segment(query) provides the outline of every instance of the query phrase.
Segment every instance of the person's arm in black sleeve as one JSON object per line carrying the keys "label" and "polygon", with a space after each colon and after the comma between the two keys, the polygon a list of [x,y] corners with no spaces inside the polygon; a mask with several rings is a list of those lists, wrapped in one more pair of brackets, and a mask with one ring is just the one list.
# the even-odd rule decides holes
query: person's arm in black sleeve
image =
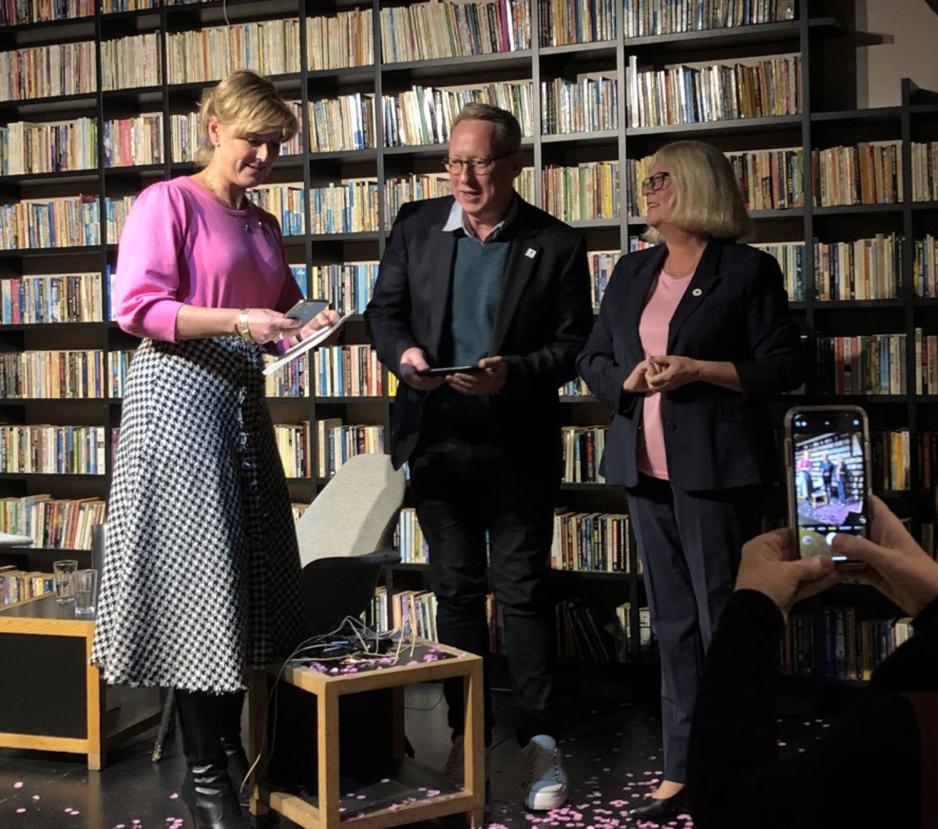
{"label": "person's arm in black sleeve", "polygon": [[404,221],[414,206],[406,203],[401,208],[394,223],[390,237],[379,267],[379,273],[372,296],[364,315],[369,338],[382,364],[398,376],[401,356],[408,348],[419,346],[413,335],[410,324],[412,309],[408,278],[408,252],[404,234]]}
{"label": "person's arm in black sleeve", "polygon": [[777,261],[767,254],[760,257],[759,269],[753,281],[746,317],[746,332],[751,357],[734,362],[743,393],[767,394],[783,392],[796,388],[803,381],[803,364],[798,329],[790,315],[783,277]]}
{"label": "person's arm in black sleeve", "polygon": [[774,704],[774,683],[784,617],[769,597],[755,590],[739,590],[730,598],[713,639],[698,692],[690,739],[688,777],[692,816],[698,829],[827,829],[831,827],[915,829],[918,818],[918,745],[916,725],[910,706],[902,697],[891,696],[871,702],[863,711],[823,731],[821,737],[798,755],[779,762]]}
{"label": "person's arm in black sleeve", "polygon": [[931,692],[938,691],[938,598],[936,598],[913,620],[914,635],[878,666],[871,677],[871,687],[878,692]]}
{"label": "person's arm in black sleeve", "polygon": [[620,258],[613,271],[595,323],[585,346],[577,358],[577,372],[584,380],[594,395],[605,402],[618,414],[626,415],[631,413],[640,394],[627,392],[622,387],[635,366],[622,366],[616,362],[611,331],[622,322],[616,319],[614,313],[616,292],[622,289],[622,274],[624,258]]}
{"label": "person's arm in black sleeve", "polygon": [[556,389],[575,376],[575,360],[589,333],[592,322],[592,308],[590,296],[590,281],[585,239],[581,236],[558,275],[555,308],[543,310],[554,315],[555,323],[550,342],[525,355],[503,355],[508,368],[508,378],[501,395],[526,396],[536,387]]}

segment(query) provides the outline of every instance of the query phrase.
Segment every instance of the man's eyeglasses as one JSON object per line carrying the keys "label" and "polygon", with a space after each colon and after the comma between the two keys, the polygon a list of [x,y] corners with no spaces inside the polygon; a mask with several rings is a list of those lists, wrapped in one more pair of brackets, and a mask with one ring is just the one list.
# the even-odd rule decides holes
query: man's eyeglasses
{"label": "man's eyeglasses", "polygon": [[641,183],[641,190],[644,191],[649,189],[654,192],[656,192],[662,189],[666,181],[671,175],[667,172],[661,172],[646,178]]}
{"label": "man's eyeglasses", "polygon": [[496,162],[500,159],[514,155],[514,153],[505,153],[494,157],[488,158],[465,159],[446,157],[442,161],[443,165],[450,174],[457,175],[461,174],[465,167],[471,175],[489,175],[494,169]]}

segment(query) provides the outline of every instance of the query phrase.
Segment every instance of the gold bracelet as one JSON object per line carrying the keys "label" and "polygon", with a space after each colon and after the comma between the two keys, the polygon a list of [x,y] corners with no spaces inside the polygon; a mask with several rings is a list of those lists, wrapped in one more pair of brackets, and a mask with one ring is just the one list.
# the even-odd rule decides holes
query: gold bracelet
{"label": "gold bracelet", "polygon": [[245,343],[253,344],[255,341],[250,331],[249,322],[249,309],[240,309],[238,317],[238,321],[235,329]]}

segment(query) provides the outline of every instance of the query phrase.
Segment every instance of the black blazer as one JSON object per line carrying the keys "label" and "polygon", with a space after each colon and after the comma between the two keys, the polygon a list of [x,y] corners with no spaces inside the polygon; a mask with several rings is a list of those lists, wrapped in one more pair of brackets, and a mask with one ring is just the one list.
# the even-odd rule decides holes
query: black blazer
{"label": "black blazer", "polygon": [[[708,383],[693,383],[662,395],[661,410],[670,480],[685,490],[715,490],[766,483],[775,477],[775,452],[769,417],[761,395],[793,389],[802,381],[798,331],[790,316],[780,268],[773,257],[749,246],[713,239],[708,245],[669,325],[668,354],[735,363],[743,391],[739,393]],[[622,257],[614,269],[592,334],[576,365],[593,393],[614,408],[601,468],[607,482],[629,486],[637,484],[636,452],[638,432],[642,427],[643,395],[623,392],[623,382],[645,355],[639,339],[639,321],[649,290],[667,254],[663,245]]]}
{"label": "black blazer", "polygon": [[[558,387],[575,377],[575,360],[589,333],[592,317],[585,240],[579,232],[519,198],[518,213],[500,238],[511,240],[501,300],[487,353],[506,357],[508,376],[502,391],[491,398],[492,412],[503,444],[528,456],[541,455],[559,469],[561,443]],[[450,299],[456,247],[456,234],[442,231],[454,202],[452,196],[402,205],[383,256],[374,293],[364,315],[369,335],[383,365],[398,374],[401,354],[410,347],[422,347],[430,365],[442,365],[450,335]],[[391,446],[395,467],[410,459],[420,437],[427,394],[401,383],[393,406]]]}

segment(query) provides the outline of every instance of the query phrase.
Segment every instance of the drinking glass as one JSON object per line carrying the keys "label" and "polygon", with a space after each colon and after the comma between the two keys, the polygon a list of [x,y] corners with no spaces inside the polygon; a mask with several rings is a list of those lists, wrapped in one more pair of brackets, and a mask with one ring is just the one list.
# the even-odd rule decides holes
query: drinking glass
{"label": "drinking glass", "polygon": [[54,582],[57,602],[61,604],[74,601],[75,595],[74,577],[77,569],[77,560],[58,560],[53,563]]}
{"label": "drinking glass", "polygon": [[98,571],[92,568],[77,571],[74,578],[75,598],[75,610],[76,616],[94,616],[96,609]]}

